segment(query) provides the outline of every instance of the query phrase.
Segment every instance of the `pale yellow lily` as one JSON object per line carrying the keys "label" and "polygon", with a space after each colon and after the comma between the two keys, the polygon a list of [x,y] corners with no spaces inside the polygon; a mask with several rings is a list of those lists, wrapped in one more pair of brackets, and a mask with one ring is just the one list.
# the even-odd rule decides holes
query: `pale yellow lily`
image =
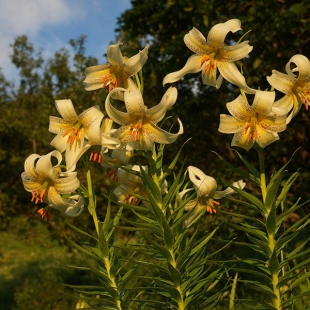
{"label": "pale yellow lily", "polygon": [[[170,108],[176,102],[177,96],[177,91],[175,87],[170,87],[166,92],[159,104],[149,109],[145,105],[140,91],[136,89],[133,91],[126,91],[126,89],[118,88],[112,90],[106,98],[105,107],[106,112],[111,119],[122,126],[113,133],[121,142],[123,146],[128,145],[134,149],[139,150],[147,150],[152,149],[153,142],[165,144],[173,143],[183,131],[183,126],[180,120],[178,118],[179,125],[180,127],[178,133],[173,134],[164,130],[155,125],[163,119],[168,108]],[[124,92],[124,97],[127,113],[118,110],[111,105],[110,98],[114,92]]]}
{"label": "pale yellow lily", "polygon": [[[189,191],[194,189],[197,197],[186,204],[184,208],[187,211],[191,211],[190,217],[186,220],[185,225],[188,226],[192,224],[197,221],[200,217],[206,211],[210,213],[217,213],[216,208],[219,208],[220,205],[221,204],[214,199],[220,199],[236,192],[230,187],[229,187],[223,191],[216,191],[217,187],[217,183],[214,178],[205,174],[199,169],[193,166],[189,166],[187,169],[189,174],[190,179],[193,184],[193,189],[188,189],[183,191],[179,194],[181,199]],[[232,184],[232,186],[242,189],[246,186],[242,179]]]}
{"label": "pale yellow lily", "polygon": [[[123,169],[119,168],[117,171],[117,178],[120,183],[120,185],[115,188],[113,192],[118,198],[118,201],[125,204],[135,205],[139,205],[140,200],[137,196],[144,197],[146,200],[148,196],[147,191],[144,186],[141,177]],[[136,165],[132,166],[133,165],[127,165],[126,168],[131,170],[140,172],[140,166]],[[148,167],[143,165],[143,170],[147,173],[148,171]]]}
{"label": "pale yellow lily", "polygon": [[149,44],[141,51],[137,54],[128,59],[128,57],[123,57],[119,46],[123,43],[119,42],[117,44],[109,46],[107,52],[107,59],[108,63],[100,65],[92,66],[86,69],[85,73],[86,77],[84,81],[85,85],[85,89],[89,91],[99,89],[109,85],[109,92],[114,88],[119,87],[129,89],[135,86],[133,82],[130,78],[139,72],[147,60],[148,56],[148,52]]}
{"label": "pale yellow lily", "polygon": [[67,170],[74,170],[77,162],[84,152],[93,145],[97,145],[112,146],[119,143],[119,141],[109,136],[108,133],[103,133],[103,128],[105,128],[104,114],[100,110],[98,106],[92,107],[86,110],[78,116],[76,113],[71,100],[69,98],[64,100],[56,100],[56,107],[62,118],[51,116],[50,117],[49,131],[57,135],[50,144],[55,147],[58,151],[62,152],[66,151],[65,155]]}
{"label": "pale yellow lily", "polygon": [[257,91],[254,98],[252,106],[248,104],[246,97],[241,95],[231,102],[227,103],[227,108],[232,116],[223,114],[220,115],[220,119],[219,132],[229,134],[233,133],[234,135],[231,145],[234,146],[238,146],[248,150],[252,147],[255,142],[261,147],[263,148],[275,141],[279,139],[278,132],[283,132],[286,128],[286,124],[287,110],[273,107],[275,96],[275,92],[261,91]]}
{"label": "pale yellow lily", "polygon": [[[46,155],[41,156],[37,154],[30,155],[26,160],[24,166],[25,171],[21,175],[24,186],[27,191],[32,193],[32,199],[35,203],[44,202],[48,203],[50,207],[58,210],[65,215],[72,217],[78,216],[83,211],[84,205],[83,199],[78,195],[69,196],[68,198],[63,198],[62,195],[71,195],[80,185],[76,172],[62,172],[60,165],[62,158],[61,153],[55,150]],[[43,218],[48,213],[41,210],[41,214]],[[56,164],[52,163],[56,160]]]}
{"label": "pale yellow lily", "polygon": [[[287,123],[289,123],[293,117],[297,114],[303,104],[304,104],[307,111],[310,104],[310,63],[307,57],[299,54],[293,56],[287,64],[285,68],[287,74],[281,73],[275,70],[272,71],[272,76],[267,77],[268,83],[276,89],[285,94],[285,96],[279,100],[275,102],[274,106],[283,108],[287,109],[290,113],[287,118]],[[296,67],[292,70],[292,64]]]}
{"label": "pale yellow lily", "polygon": [[212,27],[206,40],[200,31],[194,28],[184,37],[184,41],[187,46],[195,55],[191,56],[183,68],[179,71],[168,74],[163,80],[163,84],[172,83],[177,81],[185,75],[189,73],[196,73],[202,71],[202,80],[204,84],[218,88],[221,86],[223,78],[229,82],[237,86],[245,92],[250,93],[254,93],[255,91],[247,86],[244,76],[240,72],[237,68],[234,62],[244,58],[250,53],[253,47],[249,45],[247,41],[232,46],[228,46],[223,42],[229,32],[236,32],[241,30],[241,22],[236,19],[231,19],[224,23],[220,23]]}

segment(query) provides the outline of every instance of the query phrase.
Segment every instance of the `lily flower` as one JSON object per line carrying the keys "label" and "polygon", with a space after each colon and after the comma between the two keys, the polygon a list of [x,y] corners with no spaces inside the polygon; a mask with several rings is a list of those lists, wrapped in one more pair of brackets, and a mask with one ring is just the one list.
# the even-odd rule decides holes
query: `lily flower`
{"label": "lily flower", "polygon": [[[115,131],[114,135],[120,140],[122,145],[128,145],[134,149],[139,150],[147,150],[152,149],[153,142],[165,144],[173,143],[183,131],[183,126],[180,120],[178,119],[180,128],[177,134],[173,134],[164,130],[155,125],[163,119],[168,108],[169,108],[175,104],[177,97],[177,89],[174,87],[170,87],[166,92],[159,104],[149,109],[145,105],[141,93],[138,89],[131,91],[126,91],[126,89],[118,88],[112,90],[106,98],[105,107],[106,112],[111,119],[116,123],[122,125],[120,128]],[[110,98],[114,92],[118,92],[123,91],[127,113],[118,110],[111,105]]]}
{"label": "lily flower", "polygon": [[[294,55],[286,65],[285,69],[287,74],[281,73],[275,70],[272,71],[272,76],[267,77],[268,83],[276,89],[285,94],[285,96],[279,100],[275,102],[274,106],[279,107],[286,108],[290,113],[287,119],[288,124],[291,120],[298,112],[304,103],[307,111],[310,103],[310,63],[307,57],[298,54]],[[293,64],[297,67],[291,69],[291,64]]]}
{"label": "lily flower", "polygon": [[[100,110],[98,106],[92,107],[86,110],[78,116],[76,113],[71,100],[69,99],[62,100],[56,100],[56,107],[62,118],[51,116],[50,117],[49,131],[57,135],[50,144],[55,147],[58,151],[62,152],[66,151],[65,158],[66,160],[67,170],[74,170],[77,162],[84,152],[91,147],[92,143],[88,143],[87,138],[91,141],[93,138],[93,144],[96,144],[101,137],[101,125],[104,115]],[[118,142],[108,140],[113,144]]]}
{"label": "lily flower", "polygon": [[110,45],[107,50],[107,59],[108,63],[100,65],[92,66],[85,70],[86,77],[84,81],[85,85],[85,89],[88,91],[99,89],[109,85],[109,92],[114,88],[119,87],[127,89],[135,85],[130,78],[139,72],[147,60],[148,56],[148,52],[149,44],[141,51],[137,54],[129,58],[123,56],[119,47],[122,43],[120,41],[114,45]]}
{"label": "lily flower", "polygon": [[254,98],[252,106],[249,105],[245,97],[241,95],[231,102],[226,104],[228,110],[232,116],[223,114],[220,115],[220,119],[219,132],[228,134],[235,133],[231,144],[233,146],[238,146],[248,150],[252,147],[255,142],[262,148],[279,139],[278,132],[283,132],[286,128],[286,122],[287,110],[273,107],[275,96],[275,92],[263,91],[257,91]]}
{"label": "lily flower", "polygon": [[[118,197],[118,201],[122,203],[133,205],[138,205],[141,200],[135,196],[140,196],[146,198],[148,197],[147,192],[143,184],[141,177],[119,168],[117,171],[117,177],[120,185],[114,189],[113,193]],[[131,169],[135,171],[140,171],[140,166],[136,165],[132,166],[133,165],[129,165],[125,168]],[[149,167],[143,165],[143,170],[147,172]]]}
{"label": "lily flower", "polygon": [[190,57],[184,67],[179,71],[168,74],[163,80],[163,84],[172,83],[177,81],[187,74],[192,73],[202,72],[202,78],[203,84],[215,87],[220,88],[223,78],[232,84],[236,85],[246,93],[255,93],[255,90],[248,87],[244,77],[237,68],[234,62],[244,58],[252,51],[253,47],[249,45],[247,41],[231,46],[227,46],[224,42],[227,35],[230,31],[234,33],[241,30],[241,22],[237,19],[231,19],[224,23],[220,23],[212,27],[206,39],[205,38],[200,31],[194,28],[184,37],[184,41],[188,48],[196,54]]}
{"label": "lily flower", "polygon": [[[32,193],[32,199],[36,204],[40,202],[45,202],[49,204],[49,207],[54,208],[66,215],[72,217],[78,216],[83,211],[84,205],[83,199],[78,195],[69,196],[68,198],[63,198],[62,195],[69,195],[77,189],[80,185],[76,172],[62,172],[60,165],[62,158],[61,153],[55,150],[46,155],[41,156],[37,154],[30,155],[26,160],[24,166],[25,171],[21,175],[21,176],[25,190]],[[45,216],[49,217],[47,212],[40,209],[39,213],[44,217]],[[53,166],[54,159],[56,159],[56,164]]]}
{"label": "lily flower", "polygon": [[[213,177],[205,175],[201,170],[193,166],[189,166],[187,169],[189,174],[190,179],[193,184],[193,189],[188,189],[180,193],[181,200],[185,194],[189,191],[194,189],[197,197],[186,204],[184,209],[187,211],[191,211],[190,217],[186,220],[185,225],[187,226],[197,221],[200,217],[206,211],[210,213],[217,213],[216,208],[220,208],[220,203],[214,199],[220,199],[236,192],[230,187],[229,187],[223,191],[216,191],[217,187],[217,182]],[[244,188],[246,184],[242,179],[232,184],[232,186],[242,189]]]}

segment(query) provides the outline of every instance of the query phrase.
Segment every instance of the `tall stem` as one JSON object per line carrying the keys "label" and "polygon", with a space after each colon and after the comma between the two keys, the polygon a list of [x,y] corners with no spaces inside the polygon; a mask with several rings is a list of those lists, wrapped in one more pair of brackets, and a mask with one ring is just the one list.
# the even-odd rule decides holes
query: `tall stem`
{"label": "tall stem", "polygon": [[[278,262],[276,253],[276,243],[277,243],[275,238],[274,233],[277,229],[274,227],[270,227],[267,230],[268,242],[268,246],[272,255],[269,258],[269,267],[271,272],[272,278],[271,280],[272,284],[273,292],[275,296],[272,301],[275,309],[281,310],[281,300],[280,291],[278,287],[279,279],[278,274],[279,270],[273,270],[272,266],[277,266]],[[258,146],[259,163],[260,169],[260,184],[263,201],[265,204],[267,193],[266,179],[265,170],[265,166],[264,162],[263,149]],[[270,207],[267,211],[267,213],[265,216],[266,224],[267,226],[267,219],[271,212],[274,210]],[[270,226],[270,221],[269,224]]]}
{"label": "tall stem", "polygon": [[266,182],[265,167],[264,162],[263,149],[259,147],[258,148],[259,161],[260,169],[260,184],[263,200],[263,202],[265,202],[267,191],[266,186]]}
{"label": "tall stem", "polygon": [[91,215],[92,215],[94,223],[96,229],[97,235],[99,234],[98,223],[98,219],[96,211],[96,204],[94,195],[93,190],[91,175],[91,173],[88,161],[86,161],[85,164],[86,172],[87,184],[88,190],[89,206],[88,208]]}

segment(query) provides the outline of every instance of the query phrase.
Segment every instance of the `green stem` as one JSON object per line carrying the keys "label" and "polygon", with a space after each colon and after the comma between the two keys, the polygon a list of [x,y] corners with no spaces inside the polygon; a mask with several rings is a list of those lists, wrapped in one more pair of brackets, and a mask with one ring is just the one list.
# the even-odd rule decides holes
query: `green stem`
{"label": "green stem", "polygon": [[259,161],[260,169],[260,184],[263,200],[264,203],[265,201],[267,192],[266,183],[265,167],[264,162],[263,149],[259,147],[258,148]]}
{"label": "green stem", "polygon": [[[183,296],[183,291],[180,284],[178,284],[174,282],[175,287],[178,291],[180,295],[180,300],[178,302],[178,310],[184,310],[185,308]],[[172,258],[171,264],[176,270],[177,264],[175,258],[175,253],[174,255],[173,249],[168,249],[170,253]]]}
{"label": "green stem", "polygon": [[[273,299],[273,305],[275,309],[280,310],[282,309],[281,304],[281,298],[280,291],[278,287],[279,280],[278,273],[279,275],[278,270],[271,270],[272,278],[272,282],[273,292],[276,297],[274,298]],[[273,234],[268,234],[268,244],[271,251],[272,254],[275,250],[276,245],[276,241]],[[277,260],[277,258],[276,257],[272,255],[269,261],[269,267],[272,263],[274,266],[275,262],[272,262],[272,260]],[[278,264],[278,263],[275,264],[279,265]]]}
{"label": "green stem", "polygon": [[88,161],[85,162],[86,174],[88,191],[89,205],[88,207],[89,211],[93,218],[94,224],[96,229],[97,235],[99,234],[98,223],[98,218],[96,212],[96,205],[94,197],[92,182],[91,175],[90,167],[89,166]]}

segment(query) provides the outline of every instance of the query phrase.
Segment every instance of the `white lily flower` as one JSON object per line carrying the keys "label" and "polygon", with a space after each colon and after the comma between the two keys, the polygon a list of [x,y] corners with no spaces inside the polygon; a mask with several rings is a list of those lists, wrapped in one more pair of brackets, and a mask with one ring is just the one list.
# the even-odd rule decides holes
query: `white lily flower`
{"label": "white lily flower", "polygon": [[128,89],[134,85],[130,78],[139,72],[147,60],[148,56],[148,52],[149,44],[141,51],[137,54],[128,59],[129,58],[123,56],[119,47],[123,43],[119,42],[114,45],[110,45],[107,50],[107,59],[108,63],[100,65],[92,66],[86,69],[85,73],[86,77],[84,81],[85,85],[85,89],[89,91],[99,89],[109,85],[109,92],[114,88],[119,87]]}
{"label": "white lily flower", "polygon": [[238,146],[248,150],[249,150],[256,141],[260,147],[263,148],[275,141],[279,139],[278,132],[283,132],[286,128],[286,119],[287,113],[286,109],[276,108],[273,107],[275,96],[275,92],[261,91],[257,91],[254,98],[252,106],[249,105],[245,97],[241,95],[231,102],[227,103],[227,108],[232,116],[223,114],[220,115],[220,119],[219,132],[228,134],[235,133],[231,144],[233,146]]}
{"label": "white lily flower", "polygon": [[[48,203],[49,207],[57,209],[62,213],[72,217],[77,216],[83,211],[84,205],[83,199],[78,195],[71,196],[68,198],[63,198],[61,195],[70,194],[76,190],[80,185],[76,172],[62,172],[60,166],[62,159],[61,153],[55,150],[46,155],[41,156],[37,154],[30,155],[26,160],[24,166],[25,171],[21,175],[24,186],[27,191],[32,193],[32,199],[35,203],[44,202]],[[46,216],[46,212],[41,211],[42,217]],[[53,158],[56,158],[56,164],[53,166]]]}
{"label": "white lily flower", "polygon": [[[193,184],[197,197],[186,204],[184,210],[192,212],[188,219],[186,220],[185,225],[187,226],[195,222],[206,211],[210,213],[217,213],[215,207],[219,208],[220,205],[221,204],[214,199],[220,199],[236,192],[230,187],[229,187],[223,191],[216,191],[217,187],[217,183],[214,178],[205,174],[199,169],[193,166],[189,166],[187,169],[189,174],[190,179]],[[238,181],[233,183],[232,186],[242,189],[244,188],[246,184],[242,179]],[[188,189],[181,192],[180,196],[181,200],[186,193],[193,189]]]}
{"label": "white lily flower", "polygon": [[[98,106],[89,108],[78,116],[76,113],[71,100],[69,99],[62,100],[56,100],[56,107],[62,118],[51,116],[50,117],[49,131],[57,135],[50,144],[55,147],[58,151],[62,152],[66,151],[65,158],[66,160],[67,170],[74,170],[77,162],[84,152],[88,149],[94,144],[101,143],[102,135],[101,125],[104,115],[100,110]],[[110,141],[112,144],[117,142]],[[90,139],[89,143],[86,139]],[[91,142],[93,139],[93,144]]]}
{"label": "white lily flower", "polygon": [[[140,199],[134,196],[135,194],[146,198],[148,197],[147,192],[143,184],[141,177],[119,168],[117,171],[117,177],[120,185],[114,189],[113,193],[118,197],[118,201],[122,203],[133,205],[139,205]],[[132,166],[133,165],[129,165],[125,167],[136,171],[140,171],[140,166],[136,165]],[[148,171],[148,167],[143,165],[142,169],[146,172]]]}
{"label": "white lily flower", "polygon": [[[165,144],[173,143],[183,131],[183,126],[180,120],[178,118],[179,125],[180,127],[178,133],[173,134],[164,130],[155,125],[163,119],[168,108],[170,108],[176,102],[177,96],[177,89],[174,87],[170,87],[166,92],[159,104],[149,109],[145,105],[140,91],[137,89],[133,91],[126,91],[126,89],[118,88],[112,90],[106,98],[105,106],[106,112],[111,119],[122,126],[113,133],[120,139],[122,145],[128,145],[137,150],[145,150],[152,149],[153,142]],[[110,98],[114,92],[118,92],[123,91],[127,113],[118,110],[111,105]]]}
{"label": "white lily flower", "polygon": [[234,62],[244,58],[252,51],[253,47],[249,45],[247,41],[231,46],[227,46],[224,42],[227,35],[230,31],[234,33],[241,30],[241,22],[237,19],[231,19],[224,23],[220,23],[212,27],[206,39],[205,38],[200,31],[194,28],[184,37],[184,41],[187,46],[195,55],[191,56],[183,68],[179,71],[168,74],[163,80],[163,84],[172,83],[177,81],[185,75],[189,73],[196,73],[202,71],[202,80],[204,84],[218,88],[221,86],[223,78],[232,84],[236,85],[246,93],[255,93],[255,90],[248,87],[244,77],[237,68]]}
{"label": "white lily flower", "polygon": [[[268,83],[276,89],[285,94],[285,96],[279,100],[275,102],[274,106],[284,108],[289,112],[291,111],[287,119],[288,124],[291,120],[298,112],[304,103],[307,111],[310,103],[310,63],[307,57],[298,54],[294,55],[286,65],[285,69],[287,74],[281,73],[275,70],[272,71],[272,76],[267,77]],[[291,68],[293,63],[296,67],[293,69]]]}

